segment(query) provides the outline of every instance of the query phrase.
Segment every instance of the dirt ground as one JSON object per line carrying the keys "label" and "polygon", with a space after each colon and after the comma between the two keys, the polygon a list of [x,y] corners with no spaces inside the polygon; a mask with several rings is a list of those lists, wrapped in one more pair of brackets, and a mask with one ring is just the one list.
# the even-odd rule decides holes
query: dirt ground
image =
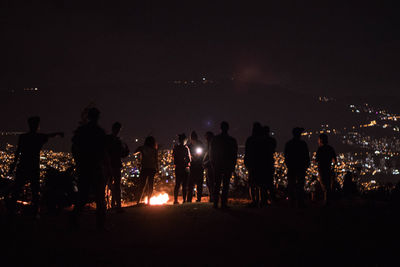
{"label": "dirt ground", "polygon": [[108,233],[95,231],[95,217],[93,211],[85,212],[81,218],[81,226],[78,231],[69,230],[67,213],[56,216],[42,216],[40,220],[34,221],[25,217],[17,217],[13,225],[7,225],[6,217],[2,217],[1,239],[3,248],[1,252],[2,266],[350,266],[398,266],[399,240],[399,223],[398,208],[372,203],[358,206],[346,205],[337,205],[329,208],[311,207],[299,210],[282,205],[260,209],[249,208],[242,204],[234,204],[229,211],[216,210],[208,203],[192,203],[181,205],[126,207],[123,214],[111,213],[107,216]]}

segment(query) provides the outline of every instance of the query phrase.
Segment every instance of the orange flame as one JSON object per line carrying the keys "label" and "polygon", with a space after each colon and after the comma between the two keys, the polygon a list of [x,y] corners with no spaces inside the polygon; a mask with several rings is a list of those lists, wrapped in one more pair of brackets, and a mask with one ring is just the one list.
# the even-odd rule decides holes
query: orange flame
{"label": "orange flame", "polygon": [[[161,205],[165,204],[169,201],[169,197],[167,193],[162,193],[156,196],[151,197],[150,200],[149,204],[152,205]],[[145,203],[148,203],[147,196],[145,199]]]}

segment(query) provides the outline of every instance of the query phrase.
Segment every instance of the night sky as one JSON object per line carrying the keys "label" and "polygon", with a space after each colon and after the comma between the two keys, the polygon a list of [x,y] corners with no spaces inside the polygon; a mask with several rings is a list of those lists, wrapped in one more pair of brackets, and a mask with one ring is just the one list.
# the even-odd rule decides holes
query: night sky
{"label": "night sky", "polygon": [[[400,42],[398,10],[392,1],[315,1],[291,1],[284,4],[280,1],[264,1],[263,5],[242,1],[237,4],[225,0],[210,4],[202,1],[188,1],[177,4],[166,0],[159,3],[144,1],[99,1],[83,4],[79,1],[51,1],[47,4],[38,4],[34,2],[2,1],[0,10],[1,40],[0,88],[2,92],[1,109],[2,130],[24,130],[26,117],[33,114],[42,116],[42,129],[47,131],[60,129],[71,133],[78,123],[80,110],[93,101],[103,110],[102,124],[107,130],[113,121],[120,120],[125,126],[125,138],[143,137],[150,133],[166,144],[179,132],[197,129],[202,136],[205,130],[217,130],[218,121],[225,119],[231,122],[234,133],[241,136],[248,134],[251,124],[256,119],[269,124],[272,109],[262,114],[262,110],[237,119],[236,109],[253,110],[254,104],[251,100],[255,93],[259,98],[270,98],[272,88],[286,88],[292,94],[328,95],[333,96],[384,95],[400,97],[399,82]],[[175,89],[170,82],[176,80],[200,81],[204,77],[220,85]],[[36,87],[40,89],[36,96],[14,95],[6,94],[10,89],[21,90],[25,87]],[[253,91],[242,83],[253,83],[264,85],[270,89]],[[245,128],[238,129],[238,124],[247,123]],[[302,118],[289,123],[301,124]],[[235,104],[225,105],[226,100]],[[243,100],[242,106],[237,100]],[[235,86],[236,81],[242,85]]]}

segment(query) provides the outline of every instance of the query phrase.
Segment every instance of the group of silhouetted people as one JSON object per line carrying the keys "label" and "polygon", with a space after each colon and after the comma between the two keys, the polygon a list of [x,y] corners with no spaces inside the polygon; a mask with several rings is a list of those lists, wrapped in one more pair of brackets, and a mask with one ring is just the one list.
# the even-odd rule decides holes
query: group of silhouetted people
{"label": "group of silhouetted people", "polygon": [[[129,147],[118,138],[122,125],[118,122],[113,124],[109,136],[99,125],[99,109],[89,108],[84,111],[80,125],[74,132],[72,139],[72,153],[76,166],[78,190],[71,218],[72,226],[79,226],[78,221],[79,215],[85,204],[94,200],[96,204],[97,225],[100,229],[104,227],[106,209],[105,196],[106,184],[111,190],[112,199],[111,206],[118,212],[122,212],[121,205],[121,178],[122,158],[127,157],[129,153]],[[227,209],[229,184],[237,162],[238,146],[236,140],[228,134],[229,126],[227,122],[220,123],[221,133],[216,135],[208,131],[205,136],[206,145],[200,141],[196,132],[192,131],[189,141],[185,134],[178,134],[178,142],[173,149],[173,156],[175,171],[174,204],[178,204],[178,194],[181,189],[183,202],[192,202],[195,191],[197,203],[201,201],[203,192],[204,174],[209,192],[210,200],[215,208]],[[265,206],[275,201],[274,183],[276,140],[271,136],[269,127],[256,122],[253,126],[252,135],[246,140],[244,162],[248,172],[248,184],[253,207]],[[39,201],[40,151],[49,138],[59,135],[63,137],[63,133],[42,134],[38,133],[40,117],[32,117],[28,119],[29,132],[20,135],[14,161],[10,168],[10,173],[16,168],[15,181],[8,199],[8,209],[11,214],[15,213],[17,199],[24,185],[29,181],[32,193],[33,216],[38,216]],[[291,202],[301,207],[304,206],[305,193],[304,189],[306,172],[310,165],[310,156],[306,142],[301,139],[303,128],[295,127],[293,131],[293,138],[286,143],[284,151],[288,182],[288,196]],[[135,152],[140,157],[140,173],[134,200],[139,204],[144,197],[149,201],[152,195],[155,175],[158,171],[158,146],[154,136],[147,136],[143,145],[137,148]],[[319,137],[319,147],[315,157],[326,204],[330,203],[334,178],[333,164],[337,162],[334,149],[328,144],[328,136],[322,133]]]}
{"label": "group of silhouetted people", "polygon": [[[287,167],[287,171],[288,187],[287,185],[289,199],[294,206],[296,204],[300,207],[304,207],[305,193],[304,187],[306,174],[311,162],[307,143],[300,138],[304,130],[304,128],[296,127],[292,130],[293,138],[286,143],[284,151],[285,163]],[[316,153],[316,162],[318,166],[319,177],[319,181],[322,187],[324,194],[324,201],[325,205],[329,205],[331,201],[331,196],[334,179],[334,165],[336,162],[336,154],[333,148],[328,143],[328,136],[325,134],[320,134],[318,141],[319,147]]]}
{"label": "group of silhouetted people", "polygon": [[[174,204],[178,204],[178,192],[182,186],[182,192],[183,202],[192,202],[194,187],[196,185],[196,192],[197,202],[201,201],[203,189],[204,177],[204,172],[206,172],[206,182],[209,192],[211,203],[212,201],[216,209],[221,201],[221,208],[226,209],[227,205],[230,177],[231,178],[236,165],[238,148],[236,140],[228,134],[229,126],[228,122],[221,122],[221,134],[214,136],[213,132],[207,132],[206,135],[207,144],[205,145],[199,140],[196,132],[192,132],[190,142],[187,144],[187,139],[185,134],[178,135],[178,143],[173,150],[175,169],[176,182],[174,190]],[[222,194],[220,194],[221,188],[222,184]]]}

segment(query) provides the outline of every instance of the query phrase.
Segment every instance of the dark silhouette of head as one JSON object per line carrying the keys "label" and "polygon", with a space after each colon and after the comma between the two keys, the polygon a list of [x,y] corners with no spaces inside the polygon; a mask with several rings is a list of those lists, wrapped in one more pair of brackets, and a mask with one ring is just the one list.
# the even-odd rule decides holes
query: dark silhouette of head
{"label": "dark silhouette of head", "polygon": [[97,108],[93,107],[88,110],[88,114],[87,117],[89,122],[98,122],[100,116],[100,112]]}
{"label": "dark silhouette of head", "polygon": [[197,141],[198,140],[198,136],[196,132],[194,131],[192,131],[191,136],[191,140],[193,141]]}
{"label": "dark silhouette of head", "polygon": [[222,122],[221,122],[220,126],[222,133],[227,133],[229,129],[229,125],[228,122],[224,121]]}
{"label": "dark silhouette of head", "polygon": [[328,144],[328,136],[325,134],[323,133],[319,135],[319,142],[321,145],[325,145]]}
{"label": "dark silhouette of head", "polygon": [[122,124],[119,122],[115,122],[112,126],[112,134],[116,136],[118,135],[122,127]]}
{"label": "dark silhouette of head", "polygon": [[260,123],[258,122],[254,122],[253,125],[252,132],[252,136],[258,136],[262,134],[262,127]]}
{"label": "dark silhouette of head", "polygon": [[292,133],[294,138],[299,139],[304,130],[304,128],[299,127],[295,127],[294,129],[293,127]]}
{"label": "dark silhouette of head", "polygon": [[153,136],[149,136],[145,138],[144,145],[149,147],[156,148],[156,141],[154,137]]}
{"label": "dark silhouette of head", "polygon": [[181,134],[179,134],[178,137],[178,142],[181,144],[185,144],[186,139],[186,135],[183,133]]}
{"label": "dark silhouette of head", "polygon": [[214,137],[214,133],[210,131],[206,132],[205,136],[208,143],[210,143]]}
{"label": "dark silhouette of head", "polygon": [[264,126],[263,129],[265,135],[269,136],[270,132],[270,127],[268,126]]}
{"label": "dark silhouette of head", "polygon": [[37,132],[39,128],[40,122],[40,117],[38,116],[31,116],[33,117],[29,117],[28,120],[27,120],[30,132]]}

